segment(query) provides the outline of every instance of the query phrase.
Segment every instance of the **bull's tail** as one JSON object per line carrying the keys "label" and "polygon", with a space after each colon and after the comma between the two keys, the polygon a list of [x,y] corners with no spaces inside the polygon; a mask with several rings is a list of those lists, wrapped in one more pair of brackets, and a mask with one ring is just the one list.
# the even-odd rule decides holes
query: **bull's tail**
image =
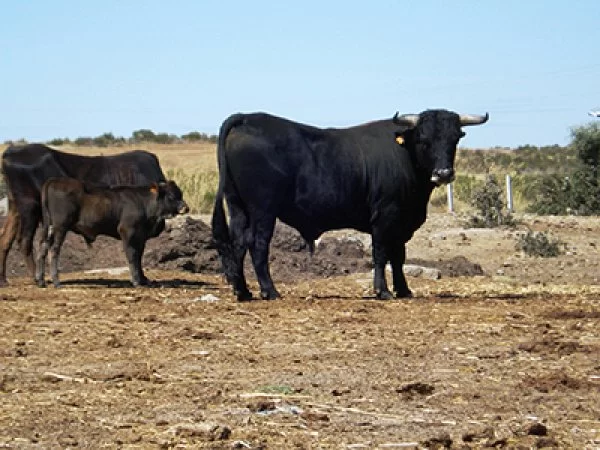
{"label": "bull's tail", "polygon": [[217,150],[217,157],[219,169],[219,181],[211,223],[213,243],[220,255],[224,273],[229,282],[233,281],[236,265],[234,254],[234,249],[229,230],[224,208],[224,189],[226,180],[229,174],[225,153],[225,141],[229,133],[233,127],[243,122],[243,116],[240,114],[234,114],[224,121],[220,129],[219,134]]}

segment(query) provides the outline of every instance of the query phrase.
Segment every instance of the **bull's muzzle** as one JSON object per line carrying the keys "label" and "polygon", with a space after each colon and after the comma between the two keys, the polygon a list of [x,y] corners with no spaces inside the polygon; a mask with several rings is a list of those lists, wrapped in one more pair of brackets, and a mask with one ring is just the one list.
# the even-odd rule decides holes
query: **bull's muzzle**
{"label": "bull's muzzle", "polygon": [[431,178],[431,182],[438,186],[451,183],[455,177],[454,169],[450,168],[445,168],[443,169],[434,169]]}

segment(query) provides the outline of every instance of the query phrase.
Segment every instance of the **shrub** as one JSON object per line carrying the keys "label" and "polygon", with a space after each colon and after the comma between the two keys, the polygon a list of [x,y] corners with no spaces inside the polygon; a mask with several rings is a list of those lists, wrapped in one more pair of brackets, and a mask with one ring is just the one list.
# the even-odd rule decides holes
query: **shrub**
{"label": "shrub", "polygon": [[471,200],[471,205],[476,209],[477,214],[472,216],[468,224],[469,226],[483,228],[492,228],[505,225],[512,226],[516,224],[510,212],[504,210],[503,206],[504,202],[502,192],[502,188],[494,175],[488,175],[485,183],[481,188],[474,190]]}
{"label": "shrub", "polygon": [[522,251],[529,256],[544,257],[557,257],[560,253],[560,248],[563,244],[559,239],[550,238],[545,232],[534,232],[530,230],[528,232],[519,236],[516,246],[517,250]]}
{"label": "shrub", "polygon": [[572,129],[572,139],[571,147],[575,150],[578,162],[577,166],[566,176],[547,176],[541,181],[535,202],[531,205],[530,210],[535,213],[542,214],[559,214],[572,213],[582,215],[600,214],[600,182],[599,178],[600,172],[600,124],[595,123]]}

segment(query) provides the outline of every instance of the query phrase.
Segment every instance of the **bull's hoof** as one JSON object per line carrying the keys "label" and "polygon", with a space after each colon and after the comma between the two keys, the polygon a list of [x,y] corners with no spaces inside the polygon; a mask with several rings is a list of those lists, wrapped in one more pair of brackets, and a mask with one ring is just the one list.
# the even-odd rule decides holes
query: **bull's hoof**
{"label": "bull's hoof", "polygon": [[408,289],[409,290],[398,292],[400,291],[396,291],[395,296],[397,298],[412,298],[413,296],[413,292]]}
{"label": "bull's hoof", "polygon": [[261,299],[266,300],[274,300],[281,297],[281,296],[277,290],[273,289],[269,290],[261,290]]}
{"label": "bull's hoof", "polygon": [[243,302],[250,301],[254,298],[253,297],[252,293],[248,290],[244,290],[240,291],[234,291],[234,294],[239,302]]}
{"label": "bull's hoof", "polygon": [[47,285],[45,281],[43,280],[36,280],[36,283],[39,288],[43,288],[47,287]]}
{"label": "bull's hoof", "polygon": [[61,288],[62,286],[60,282],[56,281],[57,282],[53,282],[54,287],[57,288]]}
{"label": "bull's hoof", "polygon": [[393,298],[393,297],[392,293],[388,290],[384,290],[376,293],[376,298],[380,300],[389,300]]}

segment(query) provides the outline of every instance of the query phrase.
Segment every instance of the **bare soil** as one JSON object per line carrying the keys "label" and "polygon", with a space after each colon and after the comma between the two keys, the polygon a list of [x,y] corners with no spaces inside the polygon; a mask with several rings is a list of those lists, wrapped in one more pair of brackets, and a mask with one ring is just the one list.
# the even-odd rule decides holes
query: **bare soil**
{"label": "bare soil", "polygon": [[[79,236],[69,236],[61,255],[63,289],[33,287],[16,248],[9,254],[9,287],[0,290],[0,448],[351,448],[600,448],[600,222],[597,218],[523,217],[516,229],[465,229],[461,217],[433,213],[407,246],[408,263],[437,269],[442,278],[408,277],[414,299],[383,302],[373,299],[369,237],[346,230],[325,234],[312,258],[295,231],[279,224],[273,243],[271,259],[273,276],[283,298],[276,301],[236,302],[220,273],[220,264],[210,244],[210,229],[202,219],[187,217],[171,221],[168,231],[148,243],[144,264],[153,287],[131,289],[128,274],[86,270],[126,266],[120,242],[102,237],[89,250]],[[547,232],[564,242],[562,254],[554,259],[523,256],[515,247],[519,235],[529,229]],[[253,292],[259,291],[249,264],[247,273]]]}

